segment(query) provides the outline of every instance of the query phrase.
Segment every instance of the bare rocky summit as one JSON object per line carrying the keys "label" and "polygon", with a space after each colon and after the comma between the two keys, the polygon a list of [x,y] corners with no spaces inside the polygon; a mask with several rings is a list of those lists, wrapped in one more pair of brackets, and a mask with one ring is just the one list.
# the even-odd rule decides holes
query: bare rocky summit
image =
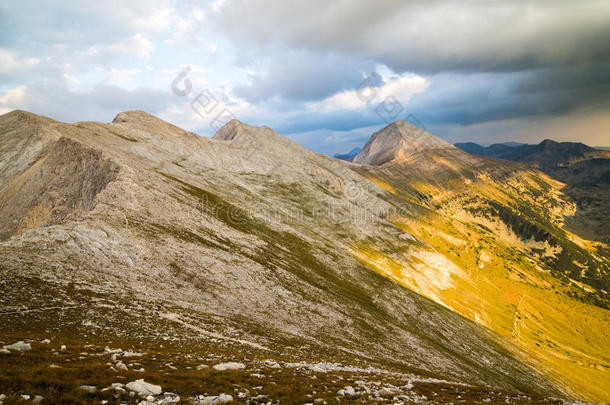
{"label": "bare rocky summit", "polygon": [[426,150],[451,149],[455,149],[454,146],[447,142],[406,121],[398,120],[385,127],[381,130],[375,133],[365,145],[360,153],[353,158],[353,163],[379,165],[395,160],[402,160]]}

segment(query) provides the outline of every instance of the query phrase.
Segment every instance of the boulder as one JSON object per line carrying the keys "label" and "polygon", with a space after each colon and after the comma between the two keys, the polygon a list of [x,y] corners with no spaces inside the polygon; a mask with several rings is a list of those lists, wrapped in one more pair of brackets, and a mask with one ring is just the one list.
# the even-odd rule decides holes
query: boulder
{"label": "boulder", "polygon": [[142,396],[154,395],[158,395],[162,393],[162,389],[161,386],[152,384],[146,382],[142,379],[138,379],[137,381],[131,382],[126,385],[126,388],[137,393]]}

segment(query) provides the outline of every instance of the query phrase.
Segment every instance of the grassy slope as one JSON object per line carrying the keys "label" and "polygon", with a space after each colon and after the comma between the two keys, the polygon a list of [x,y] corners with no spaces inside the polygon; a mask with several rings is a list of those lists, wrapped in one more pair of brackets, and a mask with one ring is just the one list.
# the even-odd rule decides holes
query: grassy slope
{"label": "grassy slope", "polygon": [[[371,180],[383,187],[396,198],[420,205],[410,218],[395,218],[396,225],[428,243],[465,273],[452,275],[451,287],[433,290],[405,275],[405,268],[414,267],[413,258],[407,257],[399,251],[389,254],[366,244],[357,247],[356,254],[361,262],[406,286],[450,307],[457,312],[510,339],[526,351],[531,363],[539,365],[553,378],[567,386],[582,398],[598,401],[610,401],[610,337],[607,332],[610,325],[610,310],[586,302],[607,304],[591,287],[570,281],[562,273],[561,264],[524,243],[495,213],[483,210],[473,213],[463,209],[469,204],[480,207],[490,201],[502,207],[514,207],[522,213],[528,206],[533,212],[560,211],[560,203],[554,198],[552,183],[533,175],[521,174],[521,193],[509,187],[500,188],[490,179],[471,182],[464,188],[464,179],[454,178],[441,187],[429,183],[410,181],[403,175],[369,168],[362,169]],[[554,222],[554,218],[545,218],[539,213],[536,219],[557,238],[564,249],[575,248],[576,252],[590,261],[595,261],[586,253],[596,251],[596,246],[564,232]],[[607,259],[601,257],[601,271],[607,270]],[[452,189],[459,190],[461,185],[462,193],[446,192]],[[493,230],[483,224],[500,226]],[[508,235],[499,235],[504,229]]]}

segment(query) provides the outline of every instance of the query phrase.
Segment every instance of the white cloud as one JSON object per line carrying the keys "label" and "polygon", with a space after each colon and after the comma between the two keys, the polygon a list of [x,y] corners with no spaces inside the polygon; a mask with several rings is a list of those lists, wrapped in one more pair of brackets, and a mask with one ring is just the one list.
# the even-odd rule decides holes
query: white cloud
{"label": "white cloud", "polygon": [[151,55],[155,48],[154,44],[140,33],[137,33],[130,37],[113,44],[106,46],[105,49],[113,53],[119,53],[138,56],[145,59],[150,59]]}
{"label": "white cloud", "polygon": [[59,120],[68,122],[88,120],[109,121],[120,111],[139,109],[146,111],[152,114],[157,114],[165,109],[172,102],[172,95],[168,91],[139,88],[131,90],[126,90],[116,86],[104,85],[98,85],[91,88],[77,91],[69,88],[67,82],[40,82],[30,85],[21,85],[11,89],[0,95],[0,109],[7,110],[22,109]]}
{"label": "white cloud", "polygon": [[212,3],[211,8],[215,13],[218,13],[222,12],[222,9],[227,2],[227,0],[216,0]]}
{"label": "white cloud", "polygon": [[27,101],[27,97],[26,92],[28,87],[24,85],[21,85],[11,89],[0,95],[0,113],[5,113],[15,109],[23,109]]}
{"label": "white cloud", "polygon": [[111,68],[105,72],[111,83],[117,85],[124,84],[130,81],[133,76],[141,72],[141,69],[119,69]]}
{"label": "white cloud", "polygon": [[205,26],[207,19],[205,11],[198,7],[191,7],[184,13],[174,15],[172,26],[172,32],[170,36],[166,41],[168,43],[183,46],[191,47],[195,45],[199,45],[207,42],[205,36]]}
{"label": "white cloud", "polygon": [[40,63],[40,59],[32,57],[28,58],[21,58],[17,57],[14,53],[8,50],[0,48],[0,74],[10,74],[17,73],[22,70],[31,68],[36,66]]}
{"label": "white cloud", "polygon": [[[521,67],[538,67],[561,63],[581,63],[610,58],[610,47],[607,39],[610,35],[610,3],[596,0],[568,1],[535,0],[526,2],[463,0],[432,1],[424,0],[403,1],[385,0],[374,1],[364,0],[341,1],[311,0],[304,2],[289,2],[281,0],[229,0],[218,16],[218,27],[238,43],[267,47],[270,43],[279,42],[292,49],[297,48],[321,52],[340,52],[365,55],[400,71],[437,71],[468,68],[478,70]],[[254,15],[264,15],[264,18],[253,18]]]}
{"label": "white cloud", "polygon": [[403,104],[407,104],[413,95],[425,91],[429,84],[426,78],[416,75],[407,74],[400,76],[394,76],[384,81],[384,85],[377,87],[367,87],[363,86],[361,89],[341,91],[321,101],[307,104],[310,109],[314,111],[329,112],[340,110],[353,110],[365,107],[369,103],[380,103],[387,99],[391,98]]}

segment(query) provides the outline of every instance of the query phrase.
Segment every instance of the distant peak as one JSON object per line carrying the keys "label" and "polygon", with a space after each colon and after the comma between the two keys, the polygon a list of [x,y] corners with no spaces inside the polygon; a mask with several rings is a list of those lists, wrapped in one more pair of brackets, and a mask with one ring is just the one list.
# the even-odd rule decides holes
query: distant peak
{"label": "distant peak", "polygon": [[453,145],[427,132],[423,129],[406,121],[400,120],[396,120],[379,131],[373,134],[363,149],[352,161],[355,163],[377,165],[381,165],[387,162],[405,157],[425,150],[455,148]]}

